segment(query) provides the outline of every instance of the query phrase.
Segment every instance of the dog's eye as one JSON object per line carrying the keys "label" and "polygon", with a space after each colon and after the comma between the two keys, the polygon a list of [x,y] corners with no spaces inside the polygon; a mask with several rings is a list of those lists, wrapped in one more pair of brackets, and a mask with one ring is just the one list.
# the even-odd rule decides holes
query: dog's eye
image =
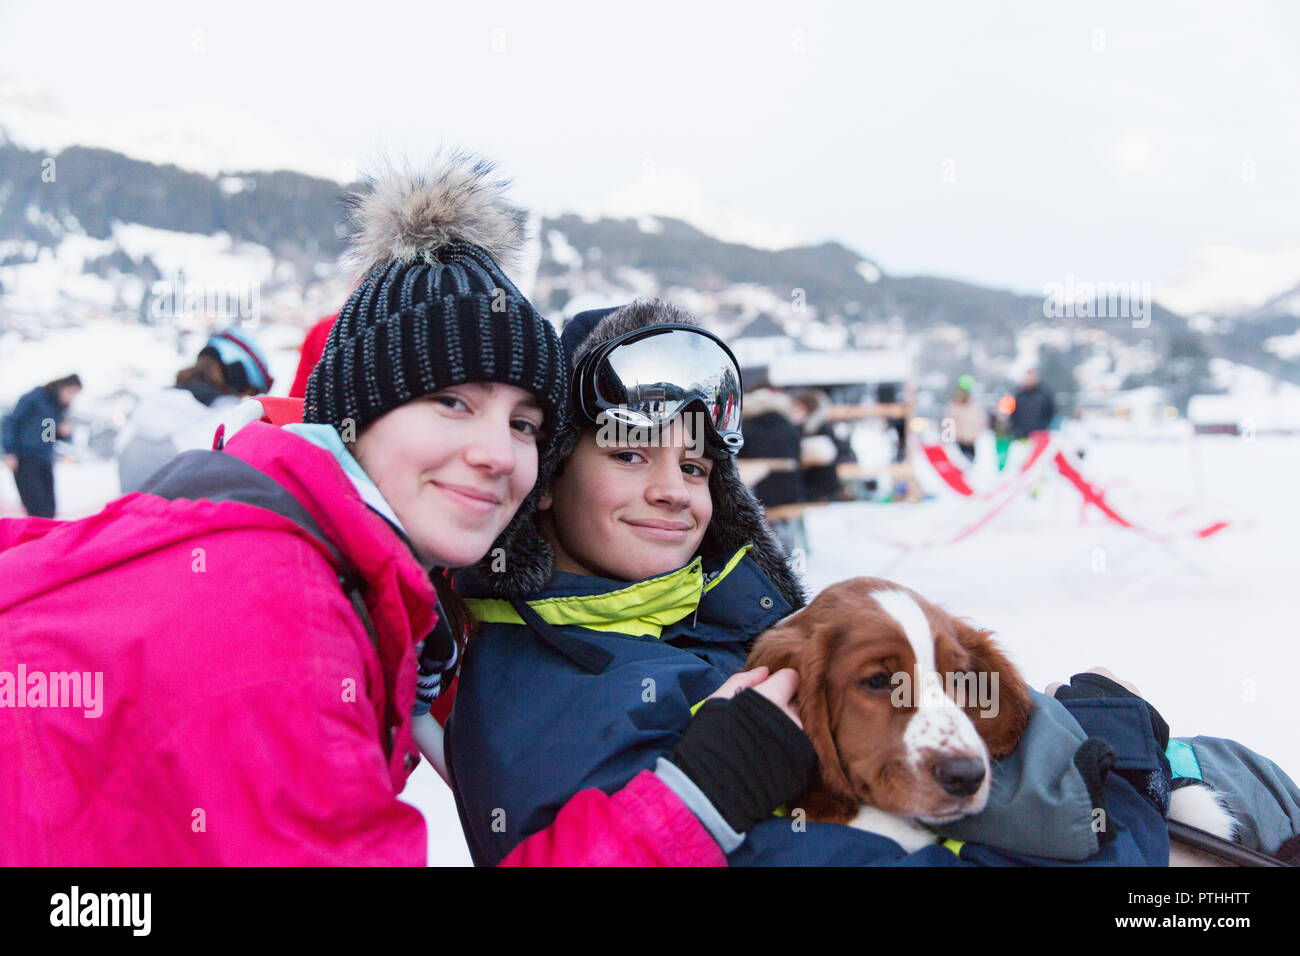
{"label": "dog's eye", "polygon": [[879,690],[884,689],[889,686],[889,675],[882,671],[874,674],[859,681],[859,686],[868,690]]}

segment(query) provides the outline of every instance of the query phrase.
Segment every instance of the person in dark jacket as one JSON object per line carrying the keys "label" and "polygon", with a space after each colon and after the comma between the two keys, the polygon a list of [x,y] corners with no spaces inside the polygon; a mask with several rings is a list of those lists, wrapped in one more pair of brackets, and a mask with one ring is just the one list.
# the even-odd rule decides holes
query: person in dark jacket
{"label": "person in dark jacket", "polygon": [[740,458],[766,467],[766,474],[752,484],[754,496],[767,508],[806,501],[802,472],[800,468],[802,431],[795,419],[794,401],[786,393],[772,388],[762,388],[749,393],[744,400],[744,420],[745,444],[740,453]]}
{"label": "person in dark jacket", "polygon": [[70,437],[65,415],[71,403],[82,388],[81,380],[75,373],[33,389],[21,397],[13,411],[4,419],[2,441],[6,464],[13,470],[18,491],[24,507],[30,517],[53,518],[56,511],[53,468],[55,440]]}
{"label": "person in dark jacket", "polygon": [[1015,403],[1010,418],[1012,437],[1016,439],[1024,439],[1034,432],[1049,430],[1057,410],[1051,393],[1042,386],[1036,369],[1030,369],[1025,375],[1021,388],[1014,394]]}
{"label": "person in dark jacket", "polygon": [[761,387],[745,395],[743,407],[745,443],[739,454],[741,474],[756,498],[763,505],[770,526],[785,554],[793,554],[803,546],[802,523],[798,515],[783,514],[783,506],[801,504],[807,500],[802,466],[803,437],[798,406],[787,393],[770,387]]}
{"label": "person in dark jacket", "polygon": [[[894,434],[895,440],[894,463],[904,463],[907,458],[907,426],[905,418],[885,418],[886,430]],[[886,382],[876,386],[876,401],[882,405],[903,403],[907,401],[906,391],[900,383]]]}
{"label": "person in dark jacket", "polygon": [[838,476],[837,465],[857,462],[848,439],[836,433],[836,425],[829,419],[833,404],[827,393],[819,389],[804,389],[794,396],[795,406],[801,409],[800,422],[803,436],[801,458],[805,499],[814,502],[830,502],[844,499],[843,486]]}
{"label": "person in dark jacket", "polygon": [[[469,645],[446,738],[450,777],[470,851],[477,865],[495,865],[522,841],[549,825],[572,795],[589,787],[611,793],[645,770],[663,771],[700,703],[743,667],[756,636],[804,604],[804,592],[729,454],[702,461],[665,442],[656,449],[617,443],[600,448],[590,426],[576,423],[556,442],[560,464],[541,499],[532,531],[455,578],[479,627]],[[732,865],[799,864],[924,866],[1106,864],[1165,865],[1169,850],[1164,814],[1170,770],[1157,747],[1147,714],[1135,701],[1061,701],[1034,693],[1035,711],[1017,752],[999,763],[987,809],[940,833],[962,843],[935,844],[910,854],[889,838],[848,827],[768,816],[740,831],[727,814],[710,829]],[[656,301],[598,313],[596,323],[574,321],[563,335],[571,365],[637,329],[664,323],[696,323],[690,315]],[[626,466],[625,488],[609,476]],[[1113,753],[1126,775],[1109,773]],[[1094,826],[1100,809],[1109,823],[1103,831]]]}

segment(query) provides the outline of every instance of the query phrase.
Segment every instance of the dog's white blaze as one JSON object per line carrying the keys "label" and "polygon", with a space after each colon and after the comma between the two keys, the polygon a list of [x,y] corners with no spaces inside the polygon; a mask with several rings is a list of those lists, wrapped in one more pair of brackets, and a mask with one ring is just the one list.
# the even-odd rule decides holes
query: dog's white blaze
{"label": "dog's white blaze", "polygon": [[975,756],[988,753],[968,716],[943,691],[942,677],[937,674],[934,652],[934,637],[924,613],[912,596],[902,591],[891,589],[873,592],[872,596],[881,608],[898,622],[907,637],[916,659],[916,673],[912,675],[912,700],[917,707],[904,732],[904,744],[913,765],[919,764],[922,750],[943,750]]}
{"label": "dog's white blaze", "polygon": [[911,596],[905,592],[891,589],[873,592],[872,596],[880,607],[898,622],[908,639],[916,658],[918,671],[923,674],[929,674],[935,671],[933,635],[923,611]]}

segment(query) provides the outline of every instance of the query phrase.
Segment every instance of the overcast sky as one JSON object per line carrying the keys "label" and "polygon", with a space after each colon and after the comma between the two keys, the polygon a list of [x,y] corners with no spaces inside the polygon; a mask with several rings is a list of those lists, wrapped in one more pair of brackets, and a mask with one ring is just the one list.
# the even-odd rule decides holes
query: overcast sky
{"label": "overcast sky", "polygon": [[1300,5],[1292,3],[1141,4],[945,3],[430,3],[276,4],[261,2],[99,4],[6,1],[0,13],[0,63],[5,71],[37,80],[66,109],[89,113],[217,104],[246,111],[323,150],[366,167],[380,149],[417,158],[443,143],[470,147],[497,160],[520,201],[544,212],[636,203],[649,191],[731,221],[802,240],[840,239],[892,272],[942,274],[1035,292],[1068,274],[1090,280],[1159,282],[1179,271],[1208,243],[1262,251],[1300,245]]}

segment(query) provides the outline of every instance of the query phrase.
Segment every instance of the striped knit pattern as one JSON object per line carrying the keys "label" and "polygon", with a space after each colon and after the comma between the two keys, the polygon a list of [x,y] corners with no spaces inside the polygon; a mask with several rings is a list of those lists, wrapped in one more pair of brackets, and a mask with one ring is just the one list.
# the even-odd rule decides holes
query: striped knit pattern
{"label": "striped knit pattern", "polygon": [[342,432],[350,420],[354,434],[387,412],[418,397],[454,385],[481,381],[509,383],[533,393],[545,411],[547,435],[554,435],[567,411],[568,376],[552,325],[537,312],[483,249],[463,242],[453,242],[437,250],[437,262],[387,263],[374,268],[349,298],[335,322],[319,362],[307,383],[303,421],[330,424]]}

